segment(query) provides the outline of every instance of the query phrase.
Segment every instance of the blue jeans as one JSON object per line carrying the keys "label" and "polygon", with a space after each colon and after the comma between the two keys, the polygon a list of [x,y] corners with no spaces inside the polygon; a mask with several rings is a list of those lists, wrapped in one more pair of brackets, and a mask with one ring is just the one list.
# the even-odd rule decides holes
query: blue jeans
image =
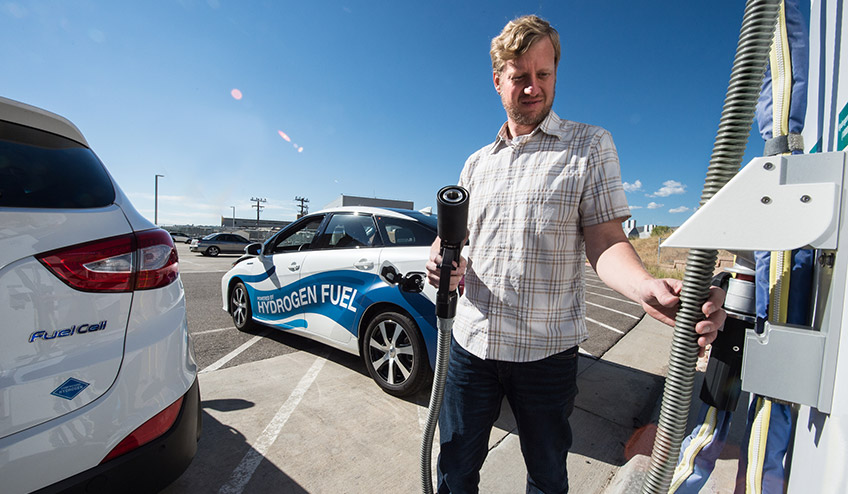
{"label": "blue jeans", "polygon": [[519,363],[480,359],[468,352],[452,339],[450,363],[439,421],[441,447],[438,462],[438,493],[478,493],[479,471],[487,455],[489,435],[493,425],[499,416],[502,399],[506,396],[517,422],[521,448],[527,470],[527,493],[568,493],[566,458],[572,443],[572,433],[568,419],[573,410],[577,389],[577,346],[539,361]]}

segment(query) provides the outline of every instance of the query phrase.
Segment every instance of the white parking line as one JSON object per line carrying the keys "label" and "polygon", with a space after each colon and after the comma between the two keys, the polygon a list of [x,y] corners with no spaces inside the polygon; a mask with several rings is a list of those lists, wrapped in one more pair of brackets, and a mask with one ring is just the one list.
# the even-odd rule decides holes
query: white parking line
{"label": "white parking line", "polygon": [[214,333],[235,329],[234,325],[229,327],[214,329],[195,332],[191,333],[192,336],[209,334],[210,333]]}
{"label": "white parking line", "polygon": [[605,310],[617,313],[637,320],[641,319],[641,316],[637,316],[624,312],[620,311],[601,305],[586,301],[586,305],[590,305],[601,308]]}
{"label": "white parking line", "polygon": [[641,305],[637,303],[627,299],[619,297],[615,297],[595,292],[587,291],[585,292],[588,294],[590,294],[618,301],[623,303],[627,303],[641,307]]}
{"label": "white parking line", "polygon": [[615,290],[610,288],[606,285],[601,282],[596,283],[592,284],[587,282],[588,283],[585,283],[586,287],[596,288],[614,292],[617,293]]}
{"label": "white parking line", "polygon": [[326,358],[318,357],[311,367],[299,382],[286,401],[279,410],[230,476],[229,482],[220,488],[219,494],[240,494],[248,483],[256,469],[265,456],[268,450],[277,438],[285,424],[326,362]]}
{"label": "white parking line", "polygon": [[219,369],[231,360],[243,352],[251,346],[268,335],[268,331],[263,331],[263,332],[255,336],[217,361],[198,372],[201,374],[214,371]]}
{"label": "white parking line", "polygon": [[588,321],[598,325],[612,331],[622,335],[624,334],[624,332],[618,329],[590,318],[586,317],[586,321]]}

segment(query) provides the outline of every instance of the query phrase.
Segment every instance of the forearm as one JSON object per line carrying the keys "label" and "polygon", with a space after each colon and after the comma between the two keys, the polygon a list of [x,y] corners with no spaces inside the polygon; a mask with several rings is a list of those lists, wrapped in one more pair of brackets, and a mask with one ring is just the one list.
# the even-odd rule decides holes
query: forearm
{"label": "forearm", "polygon": [[646,280],[654,279],[647,271],[635,250],[629,242],[624,240],[608,246],[603,251],[596,254],[595,260],[592,264],[597,274],[606,285],[634,301],[642,303],[639,293],[639,286]]}

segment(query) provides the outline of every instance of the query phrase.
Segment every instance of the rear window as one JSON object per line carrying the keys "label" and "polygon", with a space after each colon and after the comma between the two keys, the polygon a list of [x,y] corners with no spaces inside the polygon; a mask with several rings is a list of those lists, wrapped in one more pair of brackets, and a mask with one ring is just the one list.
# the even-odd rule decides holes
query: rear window
{"label": "rear window", "polygon": [[72,140],[47,132],[7,122],[0,121],[0,207],[67,209],[80,209],[104,207],[114,202],[115,192],[112,183],[101,162],[90,149]]}
{"label": "rear window", "polygon": [[415,221],[383,216],[377,216],[377,221],[386,240],[387,246],[428,246],[432,244],[436,237],[436,231],[423,223]]}

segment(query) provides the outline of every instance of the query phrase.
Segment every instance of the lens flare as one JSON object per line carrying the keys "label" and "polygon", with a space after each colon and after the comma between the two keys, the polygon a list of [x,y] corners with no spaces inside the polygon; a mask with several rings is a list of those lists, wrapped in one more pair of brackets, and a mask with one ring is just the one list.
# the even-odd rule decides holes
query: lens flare
{"label": "lens flare", "polygon": [[241,100],[243,96],[241,91],[239,89],[235,88],[231,90],[231,96],[236,100]]}
{"label": "lens flare", "polygon": [[278,134],[285,140],[288,142],[291,142],[291,140],[289,136],[287,134],[280,130],[278,130]]}

